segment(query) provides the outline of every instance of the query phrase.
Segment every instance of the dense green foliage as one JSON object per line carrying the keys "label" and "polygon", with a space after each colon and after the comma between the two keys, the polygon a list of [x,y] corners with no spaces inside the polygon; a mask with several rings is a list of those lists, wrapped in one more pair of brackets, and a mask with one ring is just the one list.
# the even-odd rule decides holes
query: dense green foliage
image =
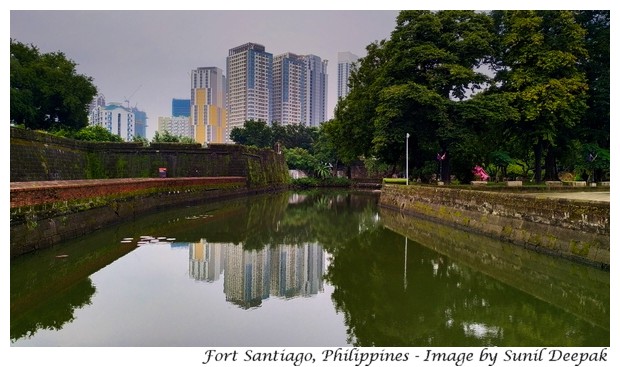
{"label": "dense green foliage", "polygon": [[401,11],[396,20],[396,26],[390,38],[367,46],[367,56],[360,60],[349,81],[351,93],[337,104],[334,119],[325,123],[322,130],[341,161],[352,162],[358,159],[374,159],[394,167],[393,171],[404,172],[406,133],[411,134],[408,142],[410,176],[430,180],[439,175],[445,182],[454,177],[462,181],[470,181],[472,166],[481,165],[496,178],[523,176],[539,180],[556,178],[560,170],[579,171],[584,175],[594,175],[596,180],[608,179],[609,167],[609,11],[497,11],[486,13],[467,11]]}
{"label": "dense green foliage", "polygon": [[76,131],[74,130],[61,129],[53,132],[54,135],[73,139],[78,140],[87,141],[110,142],[123,142],[123,140],[120,136],[113,134],[103,127],[101,126],[90,125]]}
{"label": "dense green foliage", "polygon": [[231,138],[235,143],[262,148],[269,148],[280,149],[284,155],[289,168],[304,171],[318,178],[326,178],[332,175],[332,169],[336,160],[336,155],[331,143],[321,129],[298,124],[285,125],[275,122],[269,125],[264,121],[249,120],[244,123],[243,128],[236,127],[231,130]]}
{"label": "dense green foliage", "polygon": [[166,129],[163,133],[159,133],[159,131],[156,131],[152,140],[153,143],[174,143],[191,144],[195,143],[194,139],[184,136],[179,136],[170,134]]}
{"label": "dense green foliage", "polygon": [[77,130],[88,125],[87,107],[97,93],[97,89],[92,82],[92,78],[76,73],[76,64],[65,56],[62,52],[42,53],[33,45],[26,45],[11,39],[10,50],[10,118],[12,124],[22,125],[28,128],[48,130],[61,128]]}
{"label": "dense green foliage", "polygon": [[231,130],[231,138],[235,143],[262,148],[273,148],[277,143],[282,147],[297,147],[307,150],[311,150],[318,137],[318,128],[298,124],[284,125],[274,121],[270,126],[267,122],[260,120],[247,120],[242,128],[236,127]]}

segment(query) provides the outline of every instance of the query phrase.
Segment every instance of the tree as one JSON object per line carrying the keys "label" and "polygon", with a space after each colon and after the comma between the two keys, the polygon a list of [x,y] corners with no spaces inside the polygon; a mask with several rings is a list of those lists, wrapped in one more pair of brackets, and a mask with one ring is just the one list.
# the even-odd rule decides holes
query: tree
{"label": "tree", "polygon": [[62,52],[42,53],[33,45],[26,45],[11,39],[10,48],[10,113],[11,123],[22,124],[27,128],[48,130],[64,128],[78,130],[88,124],[87,107],[97,93],[97,89],[92,82],[92,78],[76,73],[76,63],[66,57]]}
{"label": "tree", "polygon": [[522,144],[533,146],[535,159],[535,180],[539,183],[542,179],[543,154],[545,161],[545,178],[556,179],[555,162],[558,155],[566,148],[567,136],[581,119],[587,107],[586,102],[588,85],[583,71],[579,71],[579,61],[588,55],[584,43],[585,31],[575,20],[574,14],[569,11],[497,11],[493,14],[500,37],[496,63],[498,70],[495,80],[501,86],[502,92],[513,95],[514,103],[520,114],[519,122],[510,128],[512,135],[521,138]]}
{"label": "tree", "polygon": [[[442,133],[454,119],[451,114],[458,110],[455,105],[482,87],[490,78],[476,69],[488,58],[492,50],[492,22],[486,14],[469,11],[401,11],[396,20],[396,27],[388,40],[372,44],[367,47],[368,55],[361,60],[359,68],[353,72],[350,81],[351,93],[337,105],[334,122],[330,132],[341,159],[349,162],[362,156],[373,156],[395,167],[402,167],[405,161],[405,135],[410,132],[409,148],[411,165],[419,170],[434,161],[437,151],[449,152],[454,141]],[[445,177],[450,177],[448,168],[443,172]],[[446,163],[449,168],[450,153]]]}
{"label": "tree", "polygon": [[[610,145],[610,10],[585,10],[576,12],[576,21],[586,30],[585,45],[587,52],[587,57],[579,61],[580,69],[585,73],[589,87],[587,100],[588,110],[577,128],[572,130],[575,132],[573,140],[591,145],[586,156],[595,151],[609,151]],[[609,173],[610,169],[609,165],[604,165],[605,160],[600,159],[593,170],[594,180],[604,180]],[[581,163],[585,162],[581,156]]]}
{"label": "tree", "polygon": [[244,122],[243,128],[235,127],[231,130],[231,138],[235,143],[250,146],[255,146],[261,148],[272,147],[273,140],[272,139],[272,133],[270,128],[264,120],[255,120],[251,119]]}
{"label": "tree", "polygon": [[158,143],[167,142],[187,144],[195,144],[194,139],[184,136],[179,136],[170,134],[167,130],[165,130],[160,135],[159,131],[156,131],[152,140],[153,143]]}
{"label": "tree", "polygon": [[91,125],[81,129],[73,135],[74,139],[79,140],[89,141],[112,142],[123,142],[123,139],[119,136],[110,132],[104,127],[100,126]]}

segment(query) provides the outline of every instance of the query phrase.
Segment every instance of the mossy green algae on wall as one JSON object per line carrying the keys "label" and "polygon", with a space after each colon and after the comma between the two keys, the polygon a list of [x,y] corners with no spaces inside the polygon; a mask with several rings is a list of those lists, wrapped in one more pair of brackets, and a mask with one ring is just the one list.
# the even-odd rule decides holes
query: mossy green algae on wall
{"label": "mossy green algae on wall", "polygon": [[283,156],[270,149],[263,149],[227,144],[211,144],[207,147],[202,147],[198,144],[152,143],[148,148],[139,143],[85,142],[53,136],[45,133],[11,127],[11,182],[61,180],[130,178],[145,177],[159,177],[159,168],[165,168],[167,177],[207,177],[240,176],[247,177],[248,187],[258,188],[267,186],[282,187],[288,183],[288,168]]}
{"label": "mossy green algae on wall", "polygon": [[395,185],[384,185],[381,192],[380,205],[387,208],[398,210],[408,215],[419,216],[449,224],[472,231],[486,234],[541,252],[608,269],[610,263],[610,240],[609,203],[601,202],[576,201],[550,198],[540,198],[511,193],[436,187],[420,185],[399,186]]}

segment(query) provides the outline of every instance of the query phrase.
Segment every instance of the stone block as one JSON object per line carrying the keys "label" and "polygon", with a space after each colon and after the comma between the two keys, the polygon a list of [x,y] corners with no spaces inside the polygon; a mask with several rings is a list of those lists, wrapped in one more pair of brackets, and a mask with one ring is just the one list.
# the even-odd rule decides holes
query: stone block
{"label": "stone block", "polygon": [[506,181],[506,185],[509,187],[518,187],[522,186],[522,181]]}
{"label": "stone block", "polygon": [[568,183],[570,186],[577,187],[586,187],[586,181],[569,181]]}
{"label": "stone block", "polygon": [[482,186],[487,185],[488,182],[486,181],[471,181],[471,184],[475,186]]}
{"label": "stone block", "polygon": [[545,181],[545,185],[548,187],[554,187],[563,186],[563,185],[562,181]]}
{"label": "stone block", "polygon": [[604,186],[606,187],[610,186],[610,182],[608,181],[604,181],[606,182],[599,182],[600,186]]}

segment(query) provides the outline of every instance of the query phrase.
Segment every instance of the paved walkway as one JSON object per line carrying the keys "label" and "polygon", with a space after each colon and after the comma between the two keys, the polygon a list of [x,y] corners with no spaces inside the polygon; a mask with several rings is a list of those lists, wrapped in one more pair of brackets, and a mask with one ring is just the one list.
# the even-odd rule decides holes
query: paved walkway
{"label": "paved walkway", "polygon": [[565,199],[578,200],[599,201],[610,202],[610,194],[609,190],[604,192],[545,192],[524,194],[536,197],[564,198]]}

